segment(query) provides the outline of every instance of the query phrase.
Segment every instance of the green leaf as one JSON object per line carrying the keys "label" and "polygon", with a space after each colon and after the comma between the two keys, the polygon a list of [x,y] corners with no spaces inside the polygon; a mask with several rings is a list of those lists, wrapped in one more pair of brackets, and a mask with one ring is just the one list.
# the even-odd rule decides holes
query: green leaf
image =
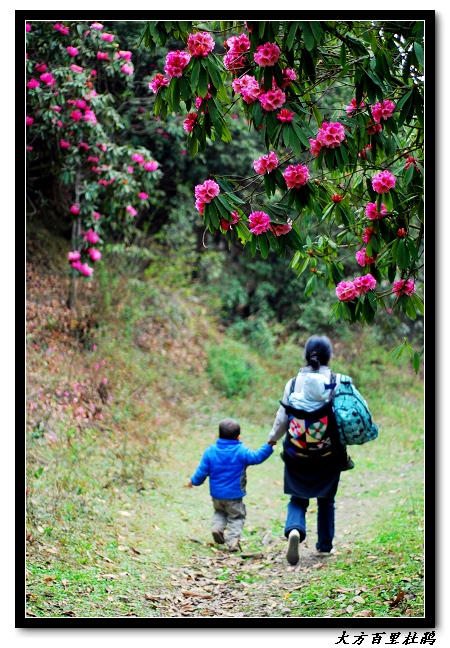
{"label": "green leaf", "polygon": [[179,86],[181,95],[184,101],[188,101],[191,96],[191,92],[189,87],[184,77],[180,77],[179,80]]}
{"label": "green leaf", "polygon": [[196,93],[198,85],[200,70],[202,69],[200,63],[201,62],[197,59],[194,63],[192,69],[190,83],[191,89],[193,93]]}
{"label": "green leaf", "polygon": [[235,227],[238,237],[242,242],[244,246],[250,239],[251,235],[247,226],[244,222],[240,221],[233,227]]}
{"label": "green leaf", "polygon": [[400,239],[398,245],[396,259],[398,267],[405,270],[409,267],[410,261],[410,255],[404,240]]}
{"label": "green leaf", "polygon": [[321,44],[320,43],[323,37],[323,32],[319,23],[320,22],[314,21],[310,21],[310,23],[309,24],[314,36],[314,38],[317,44]]}
{"label": "green leaf", "polygon": [[420,364],[419,354],[416,352],[415,351],[413,358],[413,367],[416,374],[417,374],[419,370]]}
{"label": "green leaf", "polygon": [[315,41],[314,36],[309,23],[308,21],[302,21],[301,26],[302,24],[303,32],[303,36],[306,48],[308,51],[312,51],[314,49],[315,45]]}
{"label": "green leaf", "polygon": [[290,146],[290,138],[289,134],[291,129],[289,125],[288,124],[284,124],[282,130],[282,135],[284,144],[286,148]]}
{"label": "green leaf", "polygon": [[205,97],[207,95],[208,91],[208,73],[206,69],[202,67],[200,67],[198,87],[198,92],[201,97]]}
{"label": "green leaf", "polygon": [[270,247],[269,242],[265,234],[263,232],[262,234],[258,236],[258,240],[260,252],[263,259],[266,259],[268,255]]}
{"label": "green leaf", "polygon": [[418,42],[414,42],[414,51],[416,55],[419,64],[422,68],[423,70],[424,66],[424,54],[423,50],[421,46]]}
{"label": "green leaf", "polygon": [[298,22],[293,22],[290,27],[286,41],[286,49],[288,50],[292,49],[292,45],[293,45],[298,27]]}
{"label": "green leaf", "polygon": [[398,120],[398,125],[399,129],[400,127],[405,121],[409,113],[410,109],[412,105],[413,94],[411,92],[402,107]]}
{"label": "green leaf", "polygon": [[340,49],[340,63],[343,68],[345,67],[346,63],[346,47],[344,43],[342,43]]}
{"label": "green leaf", "polygon": [[294,153],[297,157],[301,155],[303,149],[298,137],[295,131],[292,129],[290,132],[290,145]]}
{"label": "green leaf", "polygon": [[408,299],[405,311],[407,316],[411,319],[414,320],[418,317],[417,316],[416,310],[412,301],[410,298],[406,298]]}
{"label": "green leaf", "polygon": [[252,234],[250,241],[250,249],[252,257],[255,256],[257,247],[257,239],[256,235]]}
{"label": "green leaf", "polygon": [[223,86],[223,82],[220,74],[214,63],[208,57],[207,59],[207,64],[210,77],[213,84],[218,89]]}
{"label": "green leaf", "polygon": [[414,165],[410,165],[408,169],[406,171],[404,175],[404,183],[405,187],[409,184],[411,180],[415,169],[414,170]]}
{"label": "green leaf", "polygon": [[320,113],[316,105],[313,106],[313,112],[317,123],[319,129],[322,125],[322,118]]}
{"label": "green leaf", "polygon": [[417,311],[422,315],[424,315],[424,304],[422,300],[417,293],[412,293],[411,298]]}
{"label": "green leaf", "polygon": [[308,150],[310,146],[309,140],[306,134],[298,124],[294,122],[291,122],[292,127],[296,134],[298,138],[304,145]]}

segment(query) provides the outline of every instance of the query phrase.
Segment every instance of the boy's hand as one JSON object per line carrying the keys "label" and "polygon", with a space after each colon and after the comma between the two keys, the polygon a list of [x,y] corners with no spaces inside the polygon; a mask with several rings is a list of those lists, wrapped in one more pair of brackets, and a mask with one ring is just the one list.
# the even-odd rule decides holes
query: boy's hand
{"label": "boy's hand", "polygon": [[189,481],[186,485],[185,483],[185,487],[190,488],[194,487],[193,486],[192,482],[190,479]]}
{"label": "boy's hand", "polygon": [[268,440],[270,441],[266,442],[271,446],[272,446],[272,447],[276,445],[277,441]]}

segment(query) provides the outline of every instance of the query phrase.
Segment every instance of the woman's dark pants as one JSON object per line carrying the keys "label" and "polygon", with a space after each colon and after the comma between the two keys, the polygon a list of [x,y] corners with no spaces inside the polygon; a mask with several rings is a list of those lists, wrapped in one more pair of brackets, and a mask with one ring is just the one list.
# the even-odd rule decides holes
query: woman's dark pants
{"label": "woman's dark pants", "polygon": [[[317,549],[328,553],[333,547],[335,509],[334,498],[317,498],[318,507],[317,520],[317,524],[318,542],[315,544]],[[307,509],[309,504],[309,499],[292,496],[287,508],[287,517],[285,527],[285,535],[287,538],[291,530],[296,529],[300,532],[300,541],[303,541],[306,536],[306,522],[305,518]]]}

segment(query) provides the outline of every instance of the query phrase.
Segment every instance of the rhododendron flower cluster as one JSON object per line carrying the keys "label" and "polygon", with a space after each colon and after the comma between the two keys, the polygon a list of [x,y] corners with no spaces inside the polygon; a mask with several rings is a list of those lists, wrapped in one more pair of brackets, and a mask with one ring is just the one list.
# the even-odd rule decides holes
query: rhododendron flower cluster
{"label": "rhododendron flower cluster", "polygon": [[388,213],[385,204],[381,203],[380,213],[378,211],[376,202],[372,203],[367,203],[365,210],[366,217],[372,220],[377,220],[385,217]]}
{"label": "rhododendron flower cluster", "polygon": [[278,120],[284,123],[287,122],[291,122],[293,119],[295,113],[288,110],[288,109],[284,108],[280,110],[280,111],[276,116]]}
{"label": "rhododendron flower cluster", "polygon": [[91,276],[94,270],[86,263],[82,264],[81,263],[77,269],[85,276]]}
{"label": "rhododendron flower cluster", "polygon": [[220,187],[215,181],[211,180],[207,180],[202,184],[196,185],[194,191],[196,199],[200,201],[205,204],[210,203],[215,197],[219,195],[220,191]]}
{"label": "rhododendron flower cluster", "polygon": [[70,68],[73,72],[77,73],[81,73],[83,72],[83,68],[80,66],[74,64],[70,66]]}
{"label": "rhododendron flower cluster", "polygon": [[287,185],[289,189],[299,188],[307,184],[308,179],[310,176],[308,169],[305,165],[300,164],[296,165],[289,165],[286,169],[283,175]]}
{"label": "rhododendron flower cluster", "polygon": [[99,239],[99,235],[94,231],[90,228],[87,233],[85,235],[84,239],[93,244],[97,243]]}
{"label": "rhododendron flower cluster", "polygon": [[294,81],[297,79],[297,75],[295,71],[291,68],[286,68],[282,70],[283,81],[281,85],[282,90],[283,89],[289,86]]}
{"label": "rhododendron flower cluster", "polygon": [[148,86],[152,91],[155,95],[158,91],[160,87],[168,86],[170,82],[170,79],[166,78],[163,74],[158,73],[155,77],[151,82],[149,82]]}
{"label": "rhododendron flower cluster", "polygon": [[197,113],[191,112],[184,121],[183,124],[183,129],[189,133],[193,130],[196,123],[197,123],[198,117]]}
{"label": "rhododendron flower cluster", "polygon": [[350,116],[359,108],[360,109],[364,108],[365,104],[362,100],[359,105],[358,107],[356,101],[354,97],[352,100],[351,98],[350,106],[347,106],[346,109],[347,114]]}
{"label": "rhododendron flower cluster", "polygon": [[109,55],[108,52],[104,52],[98,51],[97,54],[97,59],[102,60],[107,60],[109,59]]}
{"label": "rhododendron flower cluster", "polygon": [[94,248],[90,248],[89,251],[90,258],[94,261],[99,261],[102,257],[102,255],[100,251]]}
{"label": "rhododendron flower cluster", "polygon": [[310,148],[310,152],[317,158],[322,148],[322,144],[316,139],[311,138],[310,140],[309,138]]}
{"label": "rhododendron flower cluster", "polygon": [[371,119],[367,124],[367,130],[368,134],[372,135],[378,132],[382,132],[382,125],[380,124],[374,124]]}
{"label": "rhododendron flower cluster", "polygon": [[68,260],[71,261],[78,261],[81,257],[81,256],[80,252],[75,250],[76,251],[69,251],[68,254]]}
{"label": "rhododendron flower cluster", "polygon": [[31,30],[32,29],[30,24],[28,23],[26,23],[26,32],[30,32]]}
{"label": "rhododendron flower cluster", "polygon": [[291,219],[288,218],[286,224],[272,224],[270,228],[270,230],[274,235],[278,237],[282,235],[284,235],[288,233],[292,230],[292,223]]}
{"label": "rhododendron flower cluster", "polygon": [[60,139],[60,147],[63,148],[69,148],[70,146],[70,142],[66,141],[67,140]]}
{"label": "rhododendron flower cluster", "polygon": [[254,168],[257,174],[263,175],[272,171],[277,168],[278,164],[278,160],[276,154],[273,152],[268,153],[270,154],[261,157],[253,162]]}
{"label": "rhododendron flower cluster", "polygon": [[320,127],[316,137],[318,142],[323,146],[330,148],[336,148],[341,144],[345,137],[345,130],[343,125],[338,122],[323,122],[321,127]]}
{"label": "rhododendron flower cluster", "polygon": [[215,43],[211,35],[207,32],[197,32],[189,35],[187,42],[187,47],[189,52],[192,56],[199,57],[205,57],[214,49]]}
{"label": "rhododendron flower cluster", "polygon": [[370,227],[366,227],[362,236],[362,239],[367,245],[375,232],[374,228]]}
{"label": "rhododendron flower cluster", "polygon": [[269,66],[273,66],[278,61],[280,54],[280,48],[274,43],[267,42],[263,45],[259,45],[256,50],[254,54],[254,59],[257,64],[261,67]]}
{"label": "rhododendron flower cluster", "polygon": [[339,194],[333,194],[331,198],[332,202],[337,203],[341,202],[343,200],[343,196]]}
{"label": "rhododendron flower cluster", "polygon": [[277,109],[282,107],[286,100],[286,95],[281,89],[277,88],[275,89],[269,90],[259,96],[259,100],[263,109],[266,111],[273,111]]}
{"label": "rhododendron flower cluster", "polygon": [[357,263],[361,266],[371,265],[371,264],[375,263],[376,258],[375,257],[371,257],[366,254],[366,248],[362,248],[362,249],[356,252],[355,256]]}
{"label": "rhododendron flower cluster", "polygon": [[71,213],[75,215],[78,215],[80,211],[80,207],[78,203],[73,205],[70,208]]}
{"label": "rhododendron flower cluster", "polygon": [[399,280],[394,282],[393,287],[393,291],[398,298],[403,294],[410,296],[417,291],[414,282],[410,279],[407,280]]}
{"label": "rhododendron flower cluster", "polygon": [[407,235],[407,231],[403,228],[399,228],[397,232],[397,236],[400,238],[405,238]]}
{"label": "rhododendron flower cluster", "polygon": [[32,78],[27,84],[27,87],[31,89],[32,89],[36,88],[40,86],[40,84],[36,79]]}
{"label": "rhododendron flower cluster", "polygon": [[100,23],[99,22],[95,22],[90,25],[91,29],[100,30],[102,30],[104,26]]}
{"label": "rhododendron flower cluster", "polygon": [[147,171],[153,171],[157,170],[158,166],[159,166],[158,162],[151,160],[152,161],[147,161],[143,166],[143,168]]}
{"label": "rhododendron flower cluster", "polygon": [[262,211],[252,212],[249,216],[249,231],[256,235],[262,234],[270,229],[270,219],[269,215]]}
{"label": "rhododendron flower cluster", "polygon": [[120,50],[116,55],[117,58],[122,58],[128,62],[130,62],[132,57],[132,52],[130,51],[126,51]]}
{"label": "rhododendron flower cluster", "polygon": [[380,194],[387,193],[393,188],[394,188],[396,183],[396,179],[394,175],[387,170],[385,170],[373,176],[372,181],[372,186],[375,191]]}
{"label": "rhododendron flower cluster", "polygon": [[[131,157],[134,162],[136,162],[141,165],[144,164],[145,160],[144,156],[142,154],[138,153],[134,153]],[[98,162],[98,159],[97,160]]]}
{"label": "rhododendron flower cluster", "polygon": [[133,73],[134,71],[134,67],[131,65],[126,63],[121,67],[121,71],[128,75],[134,74]]}
{"label": "rhododendron flower cluster", "polygon": [[232,211],[234,212],[231,212],[232,221],[231,222],[225,219],[221,219],[221,226],[224,231],[228,231],[228,229],[233,229],[232,225],[236,224],[240,219],[239,213],[236,211]]}
{"label": "rhododendron flower cluster", "polygon": [[35,64],[35,68],[37,72],[42,73],[46,71],[47,67],[47,66],[45,63]]}
{"label": "rhododendron flower cluster", "polygon": [[82,119],[83,117],[83,113],[79,110],[75,110],[70,113],[70,116],[73,121],[78,121]]}
{"label": "rhododendron flower cluster", "polygon": [[133,217],[136,216],[137,212],[137,211],[133,206],[129,205],[126,207],[126,211]]}
{"label": "rhododendron flower cluster", "polygon": [[342,281],[336,286],[335,293],[340,301],[351,301],[375,288],[377,282],[371,274],[366,274],[366,275],[357,277],[352,281]]}
{"label": "rhododendron flower cluster", "polygon": [[382,102],[378,102],[373,106],[371,107],[371,111],[374,121],[378,124],[382,119],[386,120],[389,119],[392,115],[395,109],[395,105],[392,101],[388,100],[383,100]]}
{"label": "rhododendron flower cluster", "polygon": [[34,122],[34,118],[33,118],[30,116],[26,116],[26,124],[27,126],[31,126]]}
{"label": "rhododendron flower cluster", "polygon": [[112,34],[106,33],[102,33],[101,35],[101,39],[107,42],[112,42],[114,39],[114,35]]}
{"label": "rhododendron flower cluster", "polygon": [[69,55],[73,57],[77,55],[78,55],[79,51],[76,47],[70,46],[69,46],[66,48]]}
{"label": "rhododendron flower cluster", "polygon": [[250,42],[246,34],[241,34],[238,36],[233,36],[224,41],[224,46],[228,51],[223,60],[224,65],[226,69],[232,71],[240,69],[246,66],[246,52],[248,52],[250,48]]}
{"label": "rhododendron flower cluster", "polygon": [[47,85],[51,86],[55,85],[56,81],[52,74],[53,73],[46,72],[40,75],[40,77],[41,81]]}
{"label": "rhododendron flower cluster", "polygon": [[141,200],[145,200],[149,198],[148,197],[147,193],[143,192],[139,192],[138,195],[138,196]]}
{"label": "rhododendron flower cluster", "polygon": [[248,104],[252,103],[260,97],[261,91],[258,81],[252,76],[248,75],[244,75],[240,78],[236,79],[232,82],[232,88],[236,93],[241,95],[244,101]]}
{"label": "rhododendron flower cluster", "polygon": [[175,77],[181,77],[184,70],[188,64],[191,58],[190,54],[186,52],[177,50],[176,51],[172,51],[167,54],[165,63],[164,70],[168,77],[172,78]]}

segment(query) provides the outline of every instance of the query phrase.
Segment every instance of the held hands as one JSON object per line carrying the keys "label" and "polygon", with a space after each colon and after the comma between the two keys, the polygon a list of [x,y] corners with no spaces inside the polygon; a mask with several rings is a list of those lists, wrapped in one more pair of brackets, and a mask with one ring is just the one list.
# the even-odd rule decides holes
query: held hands
{"label": "held hands", "polygon": [[272,447],[276,445],[277,441],[272,440],[268,440],[267,442],[271,447],[272,445]]}

